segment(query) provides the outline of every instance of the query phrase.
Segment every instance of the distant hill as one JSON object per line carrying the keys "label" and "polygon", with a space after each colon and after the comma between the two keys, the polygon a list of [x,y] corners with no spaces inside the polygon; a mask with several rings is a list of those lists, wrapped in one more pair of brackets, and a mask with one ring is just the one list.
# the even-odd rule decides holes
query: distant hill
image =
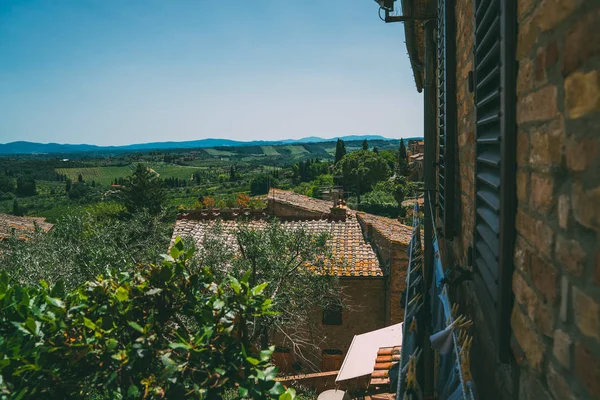
{"label": "distant hill", "polygon": [[[171,149],[187,149],[196,148],[257,146],[266,145],[298,144],[317,143],[336,141],[339,138],[306,137],[299,139],[289,139],[277,141],[252,141],[248,142],[225,139],[210,138],[192,141],[172,142],[160,142],[144,143],[120,146],[100,146],[85,144],[69,144],[47,143],[48,144],[22,141],[18,141],[4,144],[0,144],[0,155],[19,154],[37,154],[60,153],[95,152],[112,151],[141,151]],[[343,141],[382,140],[398,140],[375,135],[353,135],[340,137]],[[421,138],[409,138],[412,139],[423,139]]]}

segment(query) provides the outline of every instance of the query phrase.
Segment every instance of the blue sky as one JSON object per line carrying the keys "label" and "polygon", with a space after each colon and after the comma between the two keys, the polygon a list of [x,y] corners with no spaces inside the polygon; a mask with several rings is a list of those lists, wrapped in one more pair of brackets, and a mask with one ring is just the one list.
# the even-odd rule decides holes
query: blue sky
{"label": "blue sky", "polygon": [[264,0],[242,1],[206,0],[54,0],[0,0],[0,142],[27,141],[113,145],[168,140],[177,141],[216,137],[242,140],[298,138],[308,136],[330,137],[357,134],[379,134],[390,137],[405,137],[422,135],[422,98],[415,88],[406,52],[402,24],[384,24],[377,16],[377,4],[372,0]]}

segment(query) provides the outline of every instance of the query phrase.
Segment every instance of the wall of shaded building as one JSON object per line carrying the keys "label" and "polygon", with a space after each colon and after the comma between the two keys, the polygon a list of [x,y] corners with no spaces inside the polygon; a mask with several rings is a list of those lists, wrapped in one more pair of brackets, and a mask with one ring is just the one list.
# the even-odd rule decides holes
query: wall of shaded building
{"label": "wall of shaded building", "polygon": [[[475,321],[472,355],[472,370],[481,399],[559,399],[600,398],[600,134],[600,3],[596,1],[556,0],[518,0],[518,26],[517,63],[517,200],[516,233],[512,290],[514,297],[511,321],[511,357],[508,363],[498,363],[491,336],[487,329],[471,283],[465,283],[452,294]],[[444,265],[468,265],[467,251],[473,240],[474,200],[475,115],[473,94],[468,91],[468,74],[473,68],[473,1],[456,0],[457,78],[457,123],[455,196],[456,236],[440,241]]]}
{"label": "wall of shaded building", "polygon": [[[322,319],[322,310],[314,310],[314,318],[310,327],[299,327],[300,335],[310,339],[317,347],[304,346],[302,353],[310,362],[303,361],[301,355],[297,354],[293,357],[305,367],[301,372],[317,371],[321,370],[323,350],[338,350],[342,352],[341,361],[345,356],[355,335],[361,334],[385,327],[386,316],[385,297],[385,279],[381,277],[360,277],[356,278],[340,278],[340,290],[343,303],[341,325],[324,325]],[[282,346],[291,347],[291,343],[284,335],[278,334],[275,338],[275,343]],[[288,333],[293,335],[293,329]]]}
{"label": "wall of shaded building", "polygon": [[374,248],[379,258],[380,264],[385,275],[387,288],[385,300],[386,313],[386,326],[403,322],[404,316],[404,308],[401,302],[402,293],[406,287],[406,281],[408,262],[407,245],[398,241],[390,240],[386,232],[374,225],[370,224],[358,213],[357,218],[369,242]]}

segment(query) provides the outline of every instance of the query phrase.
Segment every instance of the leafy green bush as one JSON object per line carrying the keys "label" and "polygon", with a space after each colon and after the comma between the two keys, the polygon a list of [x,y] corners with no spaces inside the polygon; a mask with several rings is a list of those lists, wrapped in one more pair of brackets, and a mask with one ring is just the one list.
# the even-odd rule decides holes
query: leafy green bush
{"label": "leafy green bush", "polygon": [[60,219],[51,232],[34,234],[32,239],[26,242],[13,238],[0,242],[0,271],[5,270],[12,278],[24,284],[34,284],[44,279],[52,283],[62,279],[67,287],[72,288],[102,273],[108,268],[129,271],[134,269],[138,264],[157,261],[160,255],[168,245],[172,233],[171,226],[159,216],[153,216],[146,212],[137,214],[127,219],[120,219],[115,217],[124,211],[123,207],[114,205],[94,206],[83,212],[78,212]]}
{"label": "leafy green bush", "polygon": [[281,399],[293,399],[294,392],[273,381],[277,369],[269,363],[273,349],[253,352],[248,333],[249,324],[271,313],[272,300],[263,295],[267,283],[252,287],[248,284],[249,273],[240,280],[230,277],[217,284],[207,268],[192,269],[188,263],[194,250],[187,250],[178,238],[163,264],[139,267],[134,273],[112,271],[67,293],[61,281],[52,286],[45,282],[38,286],[23,286],[10,280],[6,272],[0,275],[0,397],[20,399],[28,398],[43,399],[70,398],[135,399],[184,398],[217,399],[228,389],[236,388],[240,398],[266,399],[277,395]]}

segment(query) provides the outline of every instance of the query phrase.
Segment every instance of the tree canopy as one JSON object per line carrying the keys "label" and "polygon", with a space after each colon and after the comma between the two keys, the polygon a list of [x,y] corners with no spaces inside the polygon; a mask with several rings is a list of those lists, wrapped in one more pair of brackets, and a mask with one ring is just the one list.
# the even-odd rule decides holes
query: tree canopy
{"label": "tree canopy", "polygon": [[250,273],[249,284],[256,285],[271,282],[265,290],[265,295],[273,301],[273,309],[277,314],[268,316],[259,323],[254,324],[249,331],[249,335],[259,341],[262,347],[267,346],[272,333],[279,331],[285,333],[297,355],[307,361],[303,354],[317,350],[316,343],[311,342],[309,332],[315,322],[314,317],[315,309],[324,308],[334,301],[339,301],[337,278],[327,275],[327,262],[330,252],[326,242],[327,234],[314,235],[301,228],[289,230],[276,221],[260,230],[241,225],[235,233],[235,239],[239,247],[240,256],[233,252],[225,240],[221,225],[217,225],[204,238],[198,261],[200,265],[207,265],[217,276],[229,274],[238,278]]}
{"label": "tree canopy", "polygon": [[270,175],[265,173],[261,173],[253,177],[250,183],[250,189],[251,195],[258,195],[265,194],[269,192],[270,188],[276,185],[276,179]]}
{"label": "tree canopy", "polygon": [[343,140],[338,138],[337,141],[336,145],[336,149],[334,163],[336,163],[340,161],[346,153],[346,151],[345,144]]}
{"label": "tree canopy", "polygon": [[365,150],[359,150],[346,155],[342,159],[335,167],[335,175],[342,175],[342,182],[346,188],[352,188],[356,190],[359,195],[371,190],[372,186],[378,182],[388,178],[392,173],[385,158],[378,154]]}
{"label": "tree canopy", "polygon": [[132,175],[127,179],[126,184],[122,187],[120,197],[128,212],[132,213],[144,210],[148,210],[150,213],[155,214],[159,213],[166,200],[166,193],[159,178],[157,173],[142,165],[144,164],[138,163]]}

